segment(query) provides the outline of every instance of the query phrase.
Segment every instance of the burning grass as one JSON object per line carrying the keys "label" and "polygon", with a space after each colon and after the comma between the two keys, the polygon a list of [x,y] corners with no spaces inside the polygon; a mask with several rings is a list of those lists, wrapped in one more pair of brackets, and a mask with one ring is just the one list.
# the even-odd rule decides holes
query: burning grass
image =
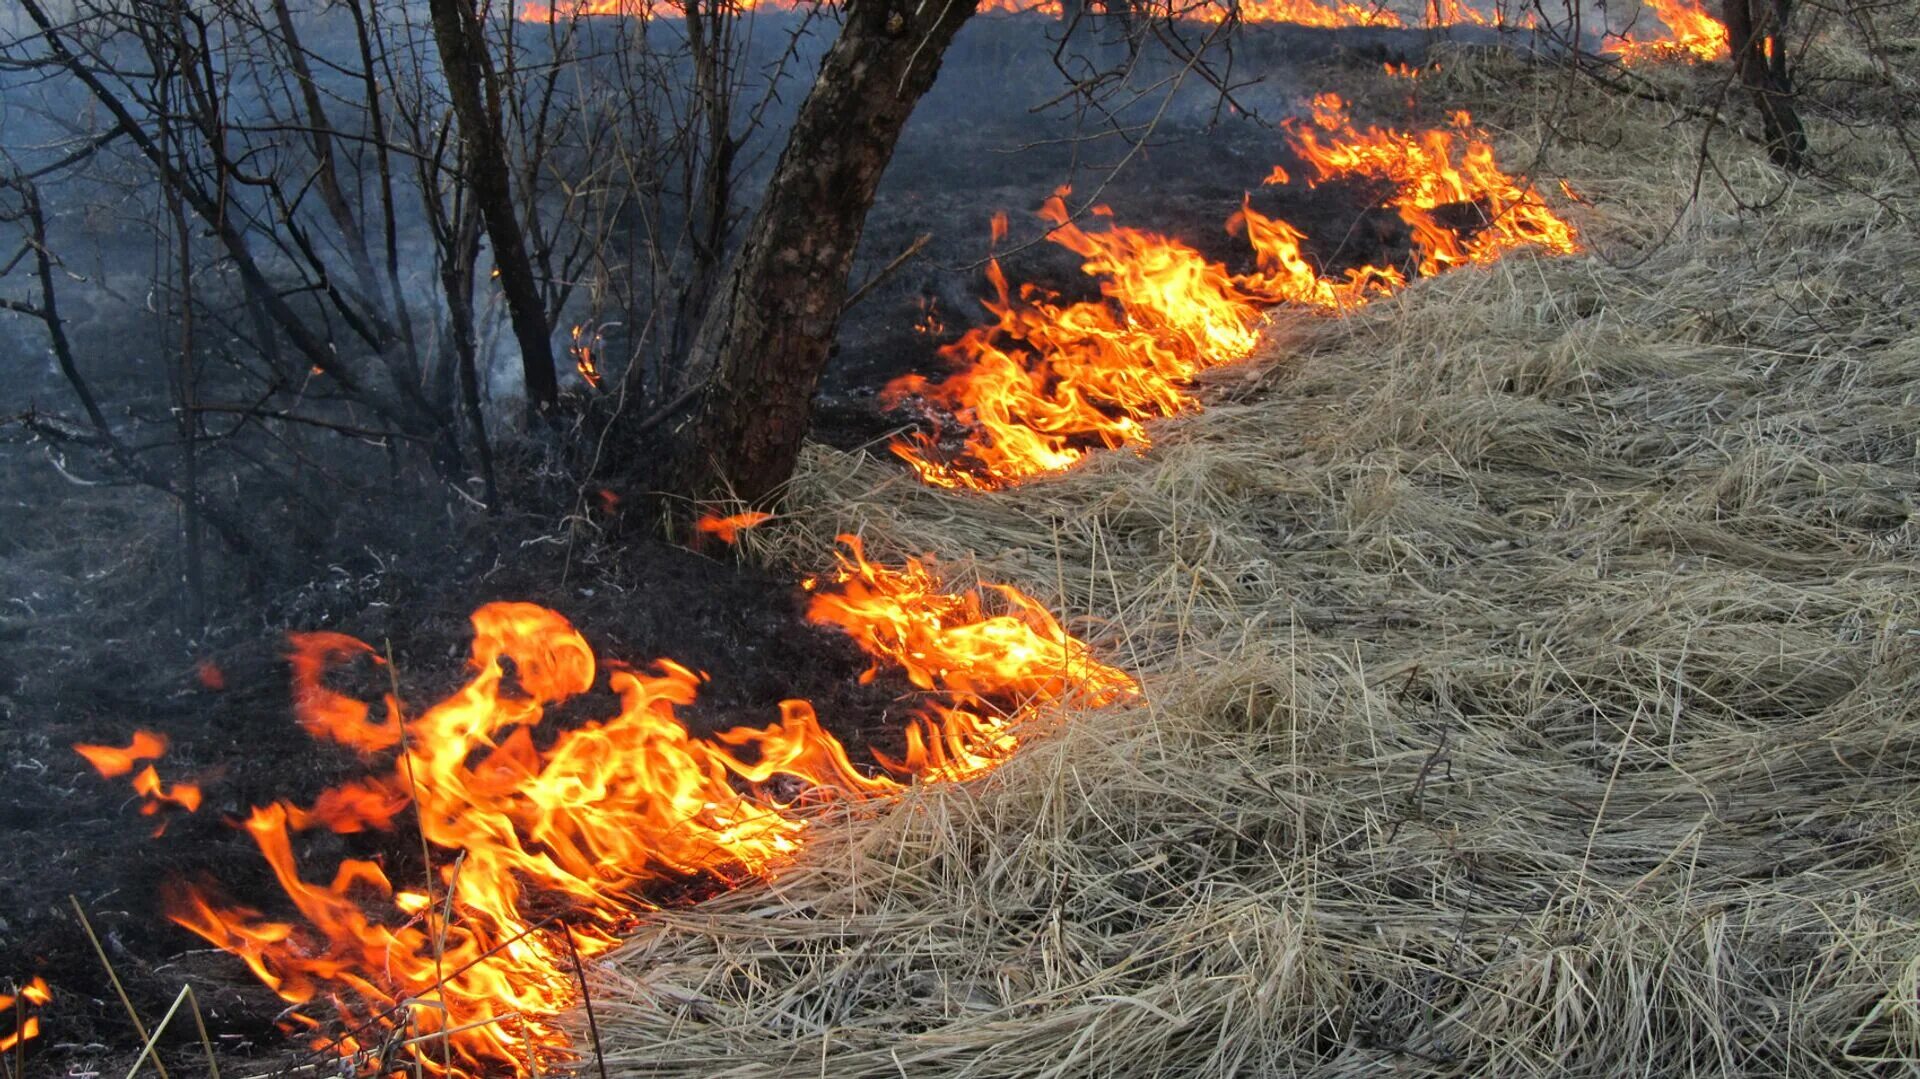
{"label": "burning grass", "polygon": [[[1147,422],[1198,407],[1186,388],[1202,371],[1246,359],[1259,344],[1268,309],[1279,304],[1337,315],[1392,293],[1410,279],[1492,262],[1527,247],[1568,255],[1580,250],[1575,230],[1528,185],[1498,168],[1492,146],[1462,110],[1445,127],[1412,132],[1374,126],[1356,128],[1340,95],[1324,92],[1313,99],[1311,122],[1287,124],[1293,148],[1313,172],[1309,183],[1362,179],[1390,189],[1382,207],[1394,211],[1411,233],[1414,258],[1409,267],[1363,264],[1331,277],[1312,266],[1303,253],[1304,234],[1292,224],[1257,213],[1247,196],[1225,226],[1251,246],[1258,269],[1235,275],[1178,239],[1113,224],[1088,231],[1072,220],[1060,193],[1047,200],[1038,215],[1053,227],[1047,238],[1083,259],[1081,271],[1099,282],[1101,300],[1067,304],[1039,285],[1022,284],[1016,297],[997,260],[986,268],[996,296],[983,302],[994,321],[970,330],[939,353],[954,369],[940,380],[910,374],[888,385],[892,402],[924,401],[952,415],[964,444],[959,454],[945,450],[942,415],[934,415],[932,430],[896,440],[891,447],[929,485],[989,490],[1076,466],[1093,447],[1151,446]],[[1276,166],[1263,183],[1284,186],[1293,178]],[[995,240],[1005,233],[1005,218],[997,217]],[[1093,207],[1094,217],[1111,217],[1107,207]]]}
{"label": "burning grass", "polygon": [[[1422,282],[1340,319],[1289,318],[1270,334],[1267,361],[1212,375],[1206,410],[1160,428],[1151,454],[1097,454],[1075,471],[988,496],[922,489],[882,457],[816,450],[780,526],[741,538],[764,558],[807,562],[853,522],[888,549],[933,550],[1102,625],[1106,653],[1145,676],[1141,703],[1056,724],[980,782],[916,790],[859,827],[821,836],[793,873],[688,910],[656,913],[594,973],[609,1073],[628,1076],[1278,1074],[1893,1074],[1920,1060],[1920,899],[1913,862],[1920,696],[1920,452],[1914,440],[1920,238],[1891,208],[1911,195],[1892,140],[1831,145],[1853,189],[1807,181],[1783,190],[1754,148],[1713,140],[1727,182],[1689,208],[1700,136],[1651,105],[1597,99],[1573,87],[1552,122],[1583,137],[1547,163],[1593,203],[1574,211],[1590,257],[1519,257]],[[1457,57],[1425,93],[1464,106],[1521,150],[1549,123],[1524,103],[1553,97],[1525,70]]]}

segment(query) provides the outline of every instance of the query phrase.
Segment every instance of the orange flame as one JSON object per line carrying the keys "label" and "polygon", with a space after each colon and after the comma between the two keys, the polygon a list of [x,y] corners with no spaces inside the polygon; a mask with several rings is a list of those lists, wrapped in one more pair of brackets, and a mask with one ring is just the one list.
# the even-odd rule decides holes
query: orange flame
{"label": "orange flame", "polygon": [[149,764],[132,781],[133,789],[148,800],[141,808],[142,815],[156,816],[164,804],[178,805],[189,813],[197,811],[202,801],[202,792],[197,785],[184,782],[176,783],[170,788],[164,785],[155,767]]}
{"label": "orange flame", "polygon": [[1625,63],[1635,63],[1681,59],[1711,62],[1729,57],[1730,36],[1726,26],[1689,0],[1643,0],[1666,30],[1665,36],[1636,36],[1630,31],[1609,44],[1604,51],[1619,56]]}
{"label": "orange flame", "polygon": [[28,1006],[42,1007],[51,1002],[51,992],[46,982],[38,975],[19,988],[17,995],[0,993],[0,1012],[11,1010],[16,1012],[15,1030],[0,1036],[0,1053],[12,1052],[22,1044],[39,1036],[41,1032],[39,1016],[27,1013]]}
{"label": "orange flame", "polygon": [[[1330,312],[1344,311],[1403,286],[1408,275],[1395,267],[1359,266],[1329,277],[1307,261],[1300,229],[1256,212],[1247,199],[1226,225],[1254,248],[1256,270],[1236,276],[1178,240],[1116,225],[1090,232],[1071,221],[1058,194],[1039,211],[1054,227],[1049,239],[1082,256],[1082,271],[1098,280],[1103,301],[1059,304],[1055,295],[1030,284],[1013,291],[997,261],[987,267],[995,297],[982,303],[994,319],[939,351],[955,371],[937,381],[913,374],[893,381],[883,399],[895,405],[912,396],[948,411],[962,428],[960,452],[947,449],[941,428],[895,440],[890,448],[931,485],[985,490],[1073,466],[1095,447],[1150,446],[1147,421],[1196,408],[1184,388],[1202,370],[1244,359],[1255,349],[1266,306],[1289,304]],[[1463,111],[1450,128],[1413,134],[1375,127],[1355,129],[1339,96],[1327,94],[1313,100],[1311,123],[1288,126],[1294,148],[1315,171],[1312,183],[1350,175],[1389,181],[1394,192],[1387,201],[1413,233],[1416,275],[1431,275],[1466,264],[1490,262],[1521,246],[1568,254],[1579,249],[1573,226],[1553,213],[1531,188],[1498,169],[1492,148]],[[1267,183],[1289,183],[1287,170],[1275,167]]]}
{"label": "orange flame", "polygon": [[[1518,248],[1533,246],[1559,255],[1580,250],[1573,226],[1553,213],[1533,189],[1498,169],[1491,144],[1483,140],[1466,111],[1453,113],[1451,128],[1411,133],[1371,126],[1362,131],[1352,126],[1343,100],[1333,93],[1314,98],[1311,123],[1290,125],[1293,147],[1316,169],[1316,182],[1361,175],[1390,181],[1396,190],[1386,201],[1413,230],[1420,276],[1431,276],[1461,265],[1490,263]],[[1444,207],[1472,208],[1474,228],[1464,229],[1441,222],[1433,212]]]}
{"label": "orange flame", "polygon": [[740,531],[754,528],[772,519],[774,515],[764,511],[745,511],[728,516],[710,515],[702,516],[693,524],[697,533],[714,536],[724,543],[731,544],[735,542]]}
{"label": "orange flame", "polygon": [[[159,760],[165,753],[169,742],[164,735],[145,730],[136,730],[128,746],[120,747],[83,744],[74,744],[72,748],[92,765],[103,778],[114,778],[131,773],[139,762]],[[158,816],[166,805],[177,806],[190,813],[197,811],[202,801],[202,790],[196,783],[181,782],[169,787],[163,782],[156,767],[150,763],[131,778],[132,788],[143,799],[139,812],[145,816]],[[158,837],[166,830],[164,821],[153,830],[152,835]]]}
{"label": "orange flame", "polygon": [[[1299,25],[1320,28],[1374,27],[1397,28],[1421,25],[1431,28],[1463,26],[1501,27],[1508,25],[1503,4],[1490,13],[1461,0],[1424,0],[1418,15],[1403,15],[1379,0],[1197,0],[1169,0],[1154,16],[1215,24],[1234,18],[1243,23]],[[1726,28],[1691,0],[1645,0],[1666,30],[1665,36],[1620,35],[1603,50],[1630,62],[1683,58],[1714,60],[1728,56]],[[685,13],[685,0],[521,0],[514,16],[523,23],[562,23],[584,18],[682,19]],[[980,0],[978,11],[996,14],[1035,14],[1057,18],[1064,12],[1059,0]],[[758,10],[787,11],[817,0],[734,0],[733,9],[742,14]],[[1519,19],[1519,27],[1534,28],[1539,22],[1531,10]]]}
{"label": "orange flame", "polygon": [[602,376],[594,356],[600,345],[599,333],[587,333],[580,324],[571,327],[571,341],[569,351],[578,372],[591,388],[598,389],[601,384]]}
{"label": "orange flame", "polygon": [[165,735],[142,729],[135,731],[129,744],[125,747],[83,744],[74,744],[72,748],[87,761],[104,778],[114,778],[130,773],[139,761],[157,759],[163,756],[169,743]]}
{"label": "orange flame", "polygon": [[932,295],[923,295],[916,300],[916,305],[922,316],[912,325],[913,332],[925,336],[938,336],[945,332],[945,324],[939,312],[939,305],[937,297]]}
{"label": "orange flame", "polygon": [[[465,1075],[546,1073],[574,1056],[553,1016],[577,1000],[573,954],[598,955],[649,905],[634,890],[649,882],[702,876],[722,883],[774,873],[802,847],[813,824],[791,795],[793,779],[819,798],[865,799],[899,791],[900,780],[859,770],[804,700],[781,701],[778,723],[696,737],[675,713],[693,702],[705,677],[664,658],[646,672],[611,663],[603,674],[589,645],[561,614],[529,604],[494,603],[475,611],[470,681],[452,696],[413,716],[387,701],[397,751],[376,774],[335,787],[305,809],[282,802],[253,810],[245,825],[299,917],[285,922],[216,898],[208,888],[177,884],[167,896],[170,918],[244,961],[263,982],[293,1004],[327,1003],[349,1034],[318,1042],[347,1055],[367,1054],[407,1036],[445,1035],[410,1046],[423,1069]],[[1137,692],[1132,678],[1100,662],[1035,601],[1011,587],[943,593],[928,565],[913,559],[897,570],[867,562],[857,540],[843,537],[848,546],[827,586],[814,585],[809,619],[845,631],[880,664],[898,665],[930,698],[895,772],[937,781],[978,774],[1007,756],[1019,720],[1060,702],[1100,705]],[[301,877],[292,833],[319,826],[340,833],[387,826],[408,805],[431,848],[461,854],[437,866],[431,892],[397,890],[378,864],[349,859],[322,885]],[[367,708],[321,685],[324,668],[371,653],[366,645],[330,633],[296,639],[295,688],[300,721],[319,738],[363,729]],[[600,684],[618,698],[605,718],[559,720],[550,713]],[[564,927],[542,912],[566,912],[580,924]]]}
{"label": "orange flame", "polygon": [[[685,17],[685,0],[522,0],[515,10],[516,20],[527,23],[563,22],[584,18],[678,19]],[[1058,0],[980,0],[977,10],[983,13],[1011,14],[1034,13],[1058,17],[1062,12]],[[734,12],[743,14],[758,10],[789,11],[818,0],[733,0],[730,6]]]}

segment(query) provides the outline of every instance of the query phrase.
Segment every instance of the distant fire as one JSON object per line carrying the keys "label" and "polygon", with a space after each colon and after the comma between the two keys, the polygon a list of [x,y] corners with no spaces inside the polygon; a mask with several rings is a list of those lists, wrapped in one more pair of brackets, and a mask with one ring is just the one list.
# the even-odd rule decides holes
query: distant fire
{"label": "distant fire", "polygon": [[[918,398],[954,416],[963,444],[958,456],[944,446],[941,430],[896,440],[891,447],[930,485],[987,490],[1071,467],[1094,448],[1151,445],[1145,422],[1195,408],[1184,387],[1202,370],[1244,359],[1254,350],[1267,308],[1284,303],[1333,313],[1358,307],[1407,283],[1400,267],[1364,265],[1330,278],[1302,254],[1303,233],[1285,221],[1261,215],[1246,200],[1226,225],[1253,247],[1256,270],[1236,276],[1177,239],[1116,225],[1090,231],[1071,221],[1058,195],[1044,204],[1039,217],[1055,226],[1048,238],[1083,257],[1082,271],[1098,281],[1103,300],[1066,304],[1034,284],[1013,290],[996,260],[987,269],[995,297],[982,302],[994,322],[974,328],[940,352],[955,371],[940,380],[906,375],[886,388],[890,403]],[[1309,184],[1353,176],[1387,181],[1393,191],[1384,204],[1410,228],[1416,260],[1410,271],[1420,276],[1492,261],[1525,246],[1565,255],[1580,249],[1574,229],[1527,186],[1497,168],[1491,146],[1460,111],[1449,128],[1413,133],[1378,127],[1354,128],[1339,96],[1316,97],[1310,121],[1287,128],[1294,148],[1314,169]],[[1472,214],[1472,227],[1450,226],[1435,213],[1443,207]],[[1286,170],[1275,168],[1267,183],[1290,183]]]}
{"label": "distant fire", "polygon": [[593,389],[599,389],[602,377],[597,358],[601,343],[599,332],[588,332],[583,326],[576,325],[571,328],[569,353],[581,378]]}
{"label": "distant fire", "polygon": [[1729,57],[1729,34],[1725,25],[1688,0],[1645,0],[1645,6],[1664,27],[1666,33],[1649,36],[1628,33],[1608,45],[1605,51],[1618,55],[1627,63],[1688,59],[1699,61],[1716,61]]}
{"label": "distant fire", "polygon": [[[1482,26],[1536,27],[1535,13],[1526,10],[1516,24],[1507,24],[1505,5],[1496,5],[1491,12],[1459,0],[1424,0],[1414,14],[1403,14],[1387,3],[1358,0],[1205,0],[1197,3],[1172,0],[1158,9],[1157,16],[1217,24],[1235,16],[1243,23],[1296,25],[1320,28],[1374,27],[1379,28]],[[1726,27],[1691,0],[1644,0],[1644,7],[1665,30],[1664,35],[1627,32],[1618,36],[1602,50],[1630,63],[1675,59],[1719,60],[1728,56]],[[520,0],[514,16],[524,23],[562,22],[584,18],[684,18],[685,0]],[[1058,19],[1064,11],[1059,0],[979,0],[979,12],[998,14],[1034,14]],[[786,11],[813,4],[818,0],[733,0],[732,9],[743,13],[757,10]]]}
{"label": "distant fire", "polygon": [[[578,956],[603,954],[647,907],[646,884],[698,876],[725,884],[774,874],[805,846],[813,826],[809,806],[894,794],[907,782],[957,780],[987,772],[1014,751],[1020,721],[1052,706],[1103,706],[1138,692],[1132,677],[1099,661],[1035,600],[1006,585],[949,593],[921,560],[894,569],[868,561],[857,538],[842,537],[845,549],[823,580],[809,581],[808,620],[846,633],[882,669],[900,669],[927,697],[907,732],[905,757],[876,772],[857,767],[804,700],[783,701],[772,724],[695,737],[675,713],[694,702],[707,677],[665,658],[644,669],[604,663],[563,615],[528,603],[493,603],[475,610],[470,680],[447,699],[415,712],[388,694],[380,710],[325,686],[326,673],[348,663],[380,663],[369,645],[336,633],[294,636],[294,712],[307,731],[358,750],[373,768],[302,807],[283,801],[254,809],[244,824],[299,916],[286,921],[222,898],[211,883],[174,885],[167,898],[170,918],[246,963],[312,1029],[314,1046],[338,1052],[353,1074],[394,1074],[410,1070],[470,1076],[551,1074],[579,1056],[554,1017],[579,1000]],[[427,888],[398,888],[379,864],[349,858],[322,884],[302,878],[293,835],[316,828],[343,833],[416,826],[434,854]],[[542,721],[598,685],[614,694],[599,718]]]}

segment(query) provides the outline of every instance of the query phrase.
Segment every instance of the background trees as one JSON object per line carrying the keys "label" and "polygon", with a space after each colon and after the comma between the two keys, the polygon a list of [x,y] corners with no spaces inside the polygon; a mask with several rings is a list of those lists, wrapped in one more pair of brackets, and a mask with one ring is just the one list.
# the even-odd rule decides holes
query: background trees
{"label": "background trees", "polygon": [[[0,299],[35,324],[69,393],[15,417],[80,482],[134,484],[179,507],[182,587],[197,606],[209,578],[262,577],[353,541],[341,530],[486,511],[598,520],[586,491],[612,487],[626,510],[718,497],[770,498],[789,475],[810,421],[810,399],[832,351],[867,210],[899,135],[974,6],[867,0],[754,15],[728,0],[682,0],[608,19],[530,0],[513,10],[466,1],[23,0],[0,46],[9,113],[0,135]],[[1191,5],[1070,5],[1051,29],[1060,84],[1054,107],[1080,110],[1089,136],[1138,147],[1151,129],[1137,111],[1182,80],[1211,87],[1221,112],[1258,113],[1239,96],[1271,71],[1235,67],[1235,7],[1192,21]],[[1794,11],[1782,0],[1725,0],[1736,65],[1778,163],[1804,167],[1813,156],[1794,104],[1795,23],[1877,18],[1866,6]],[[393,503],[410,513],[356,512]]]}

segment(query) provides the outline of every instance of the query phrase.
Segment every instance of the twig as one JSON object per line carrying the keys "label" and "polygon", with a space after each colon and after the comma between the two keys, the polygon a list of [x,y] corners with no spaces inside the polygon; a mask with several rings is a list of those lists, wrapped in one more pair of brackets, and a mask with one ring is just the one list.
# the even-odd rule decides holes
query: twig
{"label": "twig", "polygon": [[206,1055],[210,1079],[220,1079],[219,1069],[212,1044],[197,999],[197,995],[192,992],[190,983],[183,988],[188,997],[197,1032]]}
{"label": "twig", "polygon": [[[152,1031],[151,1035],[146,1037],[142,1050],[126,1074],[126,1079],[134,1079],[142,1066],[152,1054],[159,1038],[164,1032],[179,1009],[181,1002],[191,996],[190,985],[183,985],[172,1004]],[[155,1058],[155,1066],[160,1067],[160,1062]]]}
{"label": "twig", "polygon": [[839,312],[841,318],[872,291],[891,277],[908,262],[920,253],[933,238],[933,233],[923,233],[904,250],[851,294],[841,305]]}
{"label": "twig", "polygon": [[600,1079],[607,1079],[608,1075],[589,988],[587,976],[572,935],[571,926],[562,925],[561,932],[566,942],[581,986],[583,1003]]}
{"label": "twig", "polygon": [[[397,666],[394,660],[390,639],[382,639],[389,676],[392,719],[399,733],[410,796],[415,808],[416,822],[424,868],[424,888],[430,908],[433,902],[433,882],[434,870],[430,844],[425,832],[424,814],[399,688]],[[442,1027],[452,1023],[453,1017],[446,1000],[443,960],[444,935],[436,934],[434,953],[436,984],[440,997],[439,1003],[443,1013]],[[452,1071],[450,1044],[443,1040],[442,1046],[447,1073]]]}
{"label": "twig", "polygon": [[[76,896],[69,894],[70,903],[96,955],[102,963],[109,976],[111,982],[139,1037],[144,1041],[148,1039],[148,1033],[114,968]],[[161,1059],[155,1055],[152,1061],[161,1079],[167,1079],[167,1072]]]}

